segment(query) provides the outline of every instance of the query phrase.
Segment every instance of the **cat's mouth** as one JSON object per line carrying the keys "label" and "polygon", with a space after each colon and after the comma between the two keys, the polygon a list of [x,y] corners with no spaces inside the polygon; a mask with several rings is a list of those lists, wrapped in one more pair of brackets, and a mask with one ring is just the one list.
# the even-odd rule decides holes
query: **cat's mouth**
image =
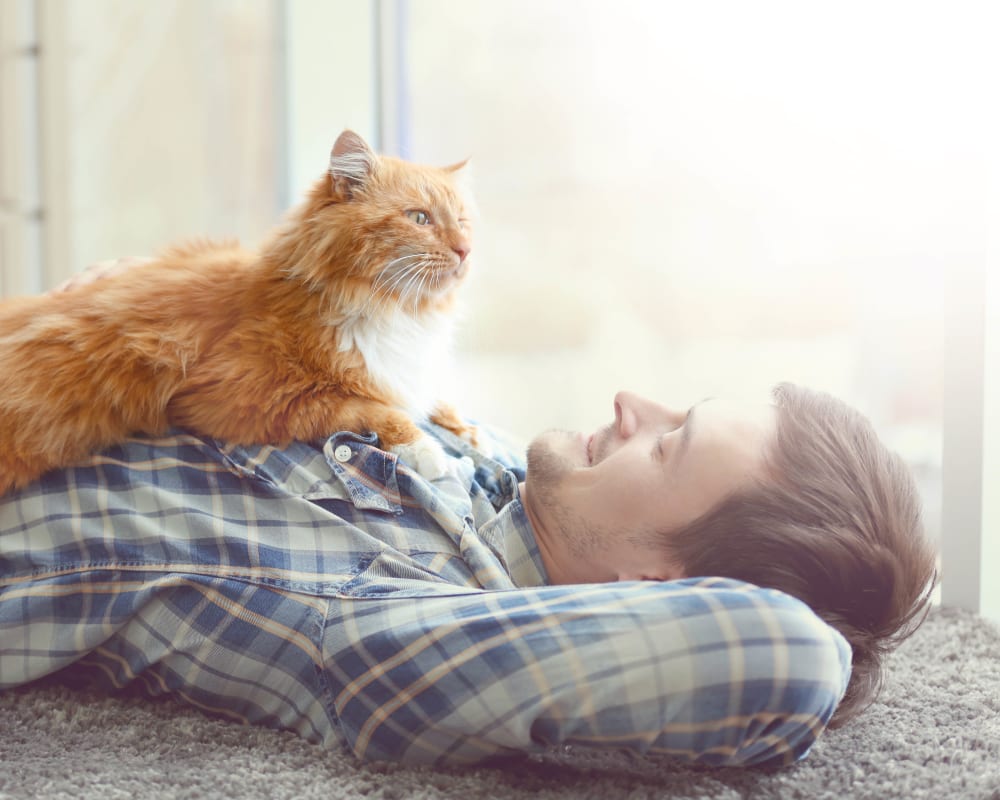
{"label": "cat's mouth", "polygon": [[445,289],[449,288],[455,283],[464,279],[469,270],[469,262],[467,258],[456,265],[449,268],[444,268],[436,272],[437,284],[437,289]]}
{"label": "cat's mouth", "polygon": [[418,302],[422,299],[432,299],[441,296],[454,289],[468,274],[470,267],[469,259],[432,259],[424,255],[415,254],[402,256],[394,260],[374,282],[371,292],[375,297],[393,298],[401,302]]}
{"label": "cat's mouth", "polygon": [[457,266],[453,268],[452,273],[456,279],[463,279],[467,274],[470,267],[470,263],[468,259],[464,259]]}

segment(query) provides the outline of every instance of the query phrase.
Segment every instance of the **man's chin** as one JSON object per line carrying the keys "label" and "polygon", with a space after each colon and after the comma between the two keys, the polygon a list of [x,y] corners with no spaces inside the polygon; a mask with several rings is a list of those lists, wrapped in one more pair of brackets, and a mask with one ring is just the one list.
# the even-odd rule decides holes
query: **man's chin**
{"label": "man's chin", "polygon": [[527,452],[527,478],[530,482],[550,487],[554,485],[578,466],[585,466],[580,451],[580,434],[568,431],[555,429],[542,432],[530,442]]}
{"label": "man's chin", "polygon": [[585,440],[580,433],[561,429],[551,429],[541,433],[533,439],[529,445],[529,452],[533,447],[545,451],[566,462],[567,468],[586,465],[586,459]]}

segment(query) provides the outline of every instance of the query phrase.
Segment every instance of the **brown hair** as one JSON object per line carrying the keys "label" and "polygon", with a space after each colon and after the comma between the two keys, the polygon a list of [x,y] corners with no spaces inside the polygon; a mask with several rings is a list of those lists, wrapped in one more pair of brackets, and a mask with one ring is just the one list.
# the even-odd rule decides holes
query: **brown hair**
{"label": "brown hair", "polygon": [[768,478],[734,494],[699,519],[663,539],[672,557],[682,564],[688,576],[725,576],[784,591],[804,602],[846,638],[853,650],[852,673],[847,692],[832,720],[833,726],[846,722],[874,701],[882,685],[883,658],[923,622],[936,578],[936,552],[924,534],[915,482],[901,458],[884,447],[867,418],[831,395],[784,383],[772,391],[778,409],[777,436],[767,455]]}

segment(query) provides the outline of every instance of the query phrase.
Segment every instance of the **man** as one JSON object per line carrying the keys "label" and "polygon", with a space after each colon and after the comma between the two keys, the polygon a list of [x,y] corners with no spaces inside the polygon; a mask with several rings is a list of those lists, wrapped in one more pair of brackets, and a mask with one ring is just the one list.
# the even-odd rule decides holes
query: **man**
{"label": "man", "polygon": [[570,743],[661,754],[712,765],[783,763],[804,756],[838,709],[847,716],[872,698],[883,648],[910,630],[932,580],[934,557],[919,528],[912,482],[859,416],[831,398],[783,385],[769,402],[746,406],[712,398],[681,412],[624,392],[615,397],[613,422],[591,435],[549,432],[533,441],[525,464],[485,428],[481,451],[437,428],[427,428],[452,458],[450,474],[429,483],[367,437],[344,432],[286,448],[229,446],[180,433],[155,440],[133,440],[73,469],[55,472],[0,505],[0,690],[55,672],[114,688],[133,683],[152,695],[164,694],[234,721],[292,729],[313,742],[347,744],[359,757],[421,763],[467,762]]}

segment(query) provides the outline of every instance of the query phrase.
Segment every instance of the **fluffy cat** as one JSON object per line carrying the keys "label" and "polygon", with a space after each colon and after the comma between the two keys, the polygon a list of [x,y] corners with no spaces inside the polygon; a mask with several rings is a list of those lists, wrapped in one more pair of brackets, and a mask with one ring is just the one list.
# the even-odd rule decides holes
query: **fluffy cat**
{"label": "fluffy cat", "polygon": [[233,243],[197,243],[175,247],[149,263],[62,293],[14,299],[0,303],[0,493],[26,485],[51,468],[69,465],[134,433],[156,434],[173,425],[242,445],[319,439],[339,430],[375,431],[384,449],[393,449],[429,478],[441,474],[441,450],[414,424],[425,417],[469,439],[475,435],[448,406],[435,405],[435,358],[449,345],[457,291],[469,272],[470,226],[462,189],[462,164],[444,168],[424,167],[375,154],[357,134],[346,130],[334,144],[328,171],[257,253]]}

